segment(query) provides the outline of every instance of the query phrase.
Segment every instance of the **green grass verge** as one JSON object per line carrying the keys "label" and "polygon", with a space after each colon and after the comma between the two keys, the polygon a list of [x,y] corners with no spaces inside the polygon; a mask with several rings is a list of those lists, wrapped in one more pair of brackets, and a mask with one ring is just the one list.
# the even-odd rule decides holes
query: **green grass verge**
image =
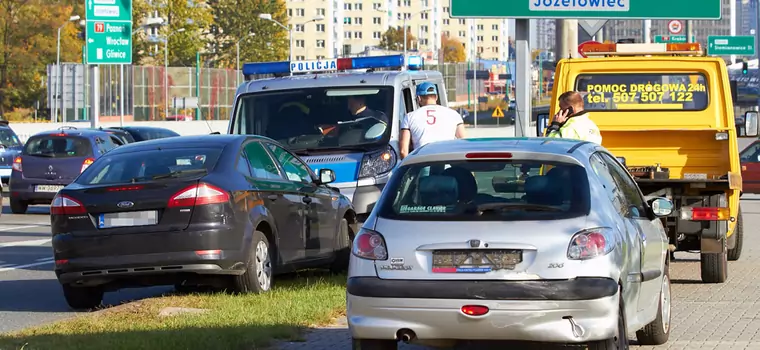
{"label": "green grass verge", "polygon": [[[237,350],[266,348],[274,339],[296,341],[300,340],[300,333],[305,327],[328,324],[333,318],[345,314],[345,275],[308,274],[280,280],[275,288],[268,293],[257,295],[202,294],[170,295],[147,299],[113,308],[91,313],[10,334],[0,335],[0,350],[75,350],[168,349],[224,349]],[[166,307],[183,307],[207,309],[206,313],[196,314],[187,313],[171,316],[159,316],[159,311]]]}

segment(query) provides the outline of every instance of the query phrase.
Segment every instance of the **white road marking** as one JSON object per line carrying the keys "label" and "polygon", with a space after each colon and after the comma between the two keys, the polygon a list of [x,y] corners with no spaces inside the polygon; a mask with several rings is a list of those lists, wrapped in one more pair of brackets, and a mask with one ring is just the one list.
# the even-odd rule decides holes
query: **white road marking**
{"label": "white road marking", "polygon": [[40,227],[47,226],[38,224],[36,225],[30,225],[20,226],[8,227],[0,228],[0,232],[5,231],[19,230],[23,229]]}
{"label": "white road marking", "polygon": [[32,267],[44,265],[54,263],[53,259],[48,261],[40,262],[38,262],[30,264],[20,265],[3,268],[0,268],[0,272],[5,272],[15,270]]}
{"label": "white road marking", "polygon": [[21,246],[36,246],[48,243],[52,240],[48,238],[48,239],[31,240],[10,242],[0,243],[0,248],[8,247]]}
{"label": "white road marking", "polygon": [[43,258],[37,259],[34,261],[38,262],[47,261],[51,261],[55,258],[53,257],[47,257]]}

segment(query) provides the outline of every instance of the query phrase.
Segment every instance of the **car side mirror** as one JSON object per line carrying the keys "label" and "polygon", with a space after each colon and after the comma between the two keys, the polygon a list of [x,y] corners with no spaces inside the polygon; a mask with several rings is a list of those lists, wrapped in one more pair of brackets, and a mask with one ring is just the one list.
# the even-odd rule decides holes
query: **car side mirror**
{"label": "car side mirror", "polygon": [[674,206],[672,201],[666,198],[659,197],[650,200],[649,203],[655,216],[659,217],[663,217],[668,216],[673,213],[673,206]]}
{"label": "car side mirror", "polygon": [[334,171],[330,169],[320,169],[319,172],[319,180],[320,184],[328,184],[334,182],[335,182],[336,178]]}
{"label": "car side mirror", "polygon": [[745,113],[744,120],[744,132],[743,137],[758,137],[758,112],[754,111],[749,111]]}
{"label": "car side mirror", "polygon": [[549,118],[549,114],[546,113],[542,113],[537,115],[536,128],[536,136],[539,137],[543,137],[548,126]]}

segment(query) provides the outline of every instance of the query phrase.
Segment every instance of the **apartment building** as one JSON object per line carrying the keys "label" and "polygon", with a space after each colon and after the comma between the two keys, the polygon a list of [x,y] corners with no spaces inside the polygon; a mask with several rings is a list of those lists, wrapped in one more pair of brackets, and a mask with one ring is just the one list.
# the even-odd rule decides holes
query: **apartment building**
{"label": "apartment building", "polygon": [[402,27],[405,23],[417,39],[407,50],[418,52],[428,59],[437,60],[437,54],[441,46],[441,35],[447,35],[463,43],[468,60],[477,57],[488,59],[506,60],[509,48],[508,43],[508,21],[500,19],[489,20],[455,19],[450,17],[450,2],[446,0],[286,0],[287,12],[294,29],[293,36],[293,51],[294,59],[317,59],[361,55],[380,45],[382,34],[390,27]]}
{"label": "apartment building", "polygon": [[[738,35],[754,35],[758,34],[757,30],[758,26],[758,0],[736,0],[736,12],[737,16],[736,25],[737,26],[736,33]],[[757,54],[752,57],[757,58]]]}

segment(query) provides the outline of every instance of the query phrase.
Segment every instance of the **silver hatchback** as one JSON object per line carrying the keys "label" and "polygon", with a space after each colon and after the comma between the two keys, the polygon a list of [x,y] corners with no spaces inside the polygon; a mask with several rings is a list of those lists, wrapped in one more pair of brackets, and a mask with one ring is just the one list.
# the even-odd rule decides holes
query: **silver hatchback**
{"label": "silver hatchback", "polygon": [[672,214],[673,203],[665,198],[645,198],[625,168],[603,146],[572,140],[536,138],[508,138],[500,139],[470,139],[433,143],[416,150],[397,168],[372,213],[354,239],[347,285],[347,316],[354,349],[396,349],[399,341],[432,345],[465,340],[509,340],[563,343],[587,343],[590,349],[628,349],[627,333],[635,331],[639,344],[658,345],[667,342],[670,328],[670,295],[668,239],[660,218]]}

